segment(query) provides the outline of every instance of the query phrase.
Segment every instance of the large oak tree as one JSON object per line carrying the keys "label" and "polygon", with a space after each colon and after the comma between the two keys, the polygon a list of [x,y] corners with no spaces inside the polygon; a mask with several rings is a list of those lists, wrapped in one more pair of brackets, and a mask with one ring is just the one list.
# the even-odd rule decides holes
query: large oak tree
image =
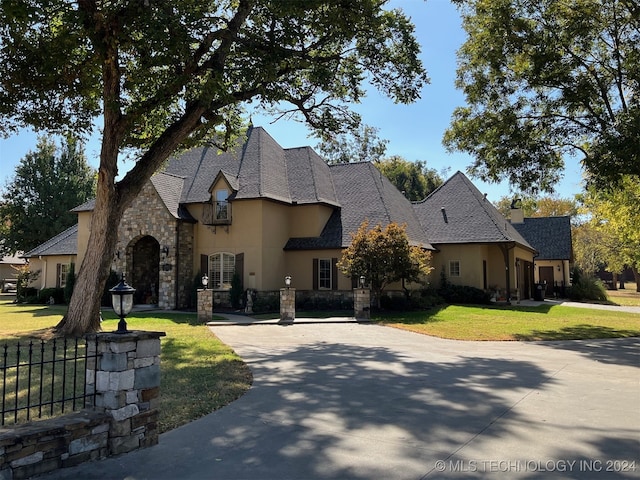
{"label": "large oak tree", "polygon": [[[101,118],[102,138],[96,199],[90,238],[66,317],[60,325],[60,332],[78,334],[99,329],[99,303],[116,246],[116,228],[125,209],[163,162],[177,150],[207,141],[225,147],[238,135],[247,108],[272,107],[285,115],[297,112],[318,132],[343,131],[358,124],[358,118],[347,107],[365,95],[365,81],[398,102],[414,102],[427,78],[418,57],[419,51],[410,20],[399,10],[384,10],[386,0],[316,0],[294,1],[272,0],[112,0],[49,0],[36,3],[28,0],[2,0],[0,59],[0,128],[5,134],[24,125],[59,130],[88,131]],[[119,160],[126,152],[136,159],[135,166],[117,182]]]}
{"label": "large oak tree", "polygon": [[614,184],[625,174],[640,174],[640,25],[640,4],[635,0],[453,0],[460,8],[468,38],[459,51],[458,87],[464,91],[468,105],[455,110],[450,128],[445,134],[445,144],[452,149],[468,152],[475,157],[469,173],[486,181],[498,181],[506,178],[523,192],[551,191],[562,174],[565,156],[572,155],[580,159],[590,182],[601,187]]}

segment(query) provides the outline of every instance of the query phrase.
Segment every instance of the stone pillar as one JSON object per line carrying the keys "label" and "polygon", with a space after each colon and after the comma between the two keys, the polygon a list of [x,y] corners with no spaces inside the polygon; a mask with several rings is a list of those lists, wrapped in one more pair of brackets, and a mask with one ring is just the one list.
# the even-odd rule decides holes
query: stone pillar
{"label": "stone pillar", "polygon": [[370,320],[370,289],[366,288],[357,288],[353,290],[354,298],[354,315],[357,320],[362,320],[366,321]]}
{"label": "stone pillar", "polygon": [[212,321],[214,301],[213,290],[209,289],[199,289],[197,292],[197,309],[198,321],[205,323]]}
{"label": "stone pillar", "polygon": [[[158,444],[158,433],[157,426],[160,397],[160,337],[165,336],[164,332],[131,331],[123,334],[113,333],[99,333],[97,346],[99,357],[93,358],[87,368],[87,389],[96,393],[95,403],[97,408],[101,408],[111,417],[109,432],[109,451],[111,456]],[[89,355],[95,353],[96,343],[90,342]]]}
{"label": "stone pillar", "polygon": [[295,308],[296,288],[280,288],[280,322],[293,322],[295,318]]}

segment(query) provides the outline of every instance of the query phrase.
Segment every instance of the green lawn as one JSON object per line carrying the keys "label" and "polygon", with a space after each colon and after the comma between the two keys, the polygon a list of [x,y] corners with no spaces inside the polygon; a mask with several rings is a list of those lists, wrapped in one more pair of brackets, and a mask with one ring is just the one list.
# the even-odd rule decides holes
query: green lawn
{"label": "green lawn", "polygon": [[[133,313],[127,320],[129,329],[166,332],[166,336],[162,337],[161,372],[161,400],[159,424],[159,432],[165,432],[216,410],[236,399],[246,392],[251,385],[252,377],[249,368],[231,349],[220,341],[206,326],[196,323],[196,314],[166,313]],[[14,305],[3,298],[0,302],[0,344],[17,342],[26,343],[33,337],[42,338],[46,330],[56,325],[64,313],[66,308],[56,306]],[[105,312],[103,330],[108,331],[117,329],[117,320],[112,312]]]}
{"label": "green lawn", "polygon": [[544,305],[534,307],[512,306],[446,306],[438,307],[426,312],[394,313],[374,316],[374,320],[379,323],[420,333],[444,338],[464,340],[560,340],[607,338],[640,336],[640,314],[617,312],[580,308]]}

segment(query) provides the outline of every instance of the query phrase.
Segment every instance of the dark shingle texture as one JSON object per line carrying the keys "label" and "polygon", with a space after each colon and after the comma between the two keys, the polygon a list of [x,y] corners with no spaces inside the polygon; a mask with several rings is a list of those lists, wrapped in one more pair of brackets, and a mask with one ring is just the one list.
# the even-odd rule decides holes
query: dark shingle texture
{"label": "dark shingle texture", "polygon": [[73,255],[77,254],[77,246],[78,224],[76,224],[28,252],[23,255],[24,258],[36,257],[42,255]]}
{"label": "dark shingle texture", "polygon": [[492,243],[515,242],[527,248],[534,249],[521,235],[499,212],[471,182],[463,173],[457,172],[424,200],[412,205],[427,236],[432,244],[472,243]]}
{"label": "dark shingle texture", "polygon": [[173,175],[186,178],[181,197],[181,203],[199,203],[208,201],[211,195],[210,190],[218,174],[222,172],[234,191],[233,200],[264,198],[291,204],[322,203],[339,206],[328,167],[324,161],[309,147],[290,149],[283,149],[262,127],[248,129],[246,143],[230,152],[220,153],[217,149],[205,147],[194,149],[170,160],[164,172]]}
{"label": "dark shingle texture", "polygon": [[418,218],[412,208],[411,204],[398,189],[369,162],[361,163],[339,164],[330,166],[329,169],[341,208],[332,214],[320,237],[290,239],[285,248],[286,249],[344,248],[351,244],[351,233],[355,233],[365,220],[369,222],[369,229],[378,224],[385,226],[392,222],[406,226],[407,235],[411,244],[431,249],[433,248],[421,227]]}
{"label": "dark shingle texture", "polygon": [[539,253],[536,258],[542,260],[572,260],[571,224],[568,216],[561,217],[525,218],[523,223],[512,225]]}

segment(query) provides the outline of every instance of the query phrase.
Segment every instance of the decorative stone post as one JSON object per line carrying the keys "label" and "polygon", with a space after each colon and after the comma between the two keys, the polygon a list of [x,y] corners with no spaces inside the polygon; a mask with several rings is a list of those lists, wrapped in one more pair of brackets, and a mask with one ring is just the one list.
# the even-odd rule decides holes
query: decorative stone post
{"label": "decorative stone post", "polygon": [[[109,433],[109,446],[110,456],[158,444],[157,420],[160,397],[160,337],[165,336],[165,332],[130,331],[125,333],[97,333],[97,349],[100,354],[87,369],[87,388],[95,392],[96,407],[101,408],[111,417]],[[90,342],[89,355],[93,354],[96,347],[95,343]]]}
{"label": "decorative stone post", "polygon": [[198,321],[205,323],[212,321],[214,301],[213,290],[207,289],[199,289],[197,292],[197,309]]}
{"label": "decorative stone post", "polygon": [[364,321],[370,321],[370,288],[359,287],[361,288],[355,288],[353,292],[354,296],[354,315],[357,320]]}
{"label": "decorative stone post", "polygon": [[280,321],[289,323],[294,321],[295,317],[295,302],[296,292],[295,288],[286,287],[280,289]]}

